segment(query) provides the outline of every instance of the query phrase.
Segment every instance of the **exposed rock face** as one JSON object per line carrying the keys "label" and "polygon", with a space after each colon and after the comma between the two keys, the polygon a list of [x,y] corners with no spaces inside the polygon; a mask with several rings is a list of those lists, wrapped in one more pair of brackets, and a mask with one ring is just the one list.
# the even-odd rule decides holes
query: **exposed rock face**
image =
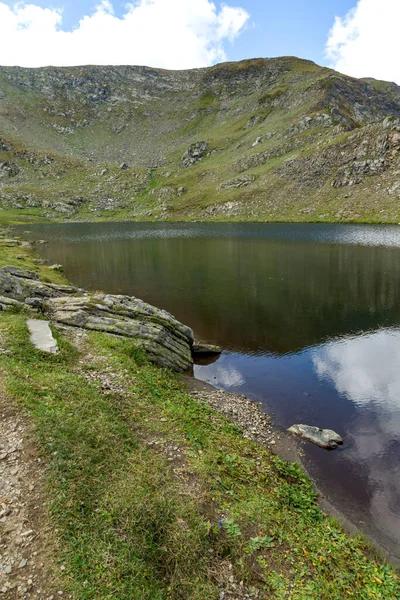
{"label": "exposed rock face", "polygon": [[200,160],[205,157],[208,153],[208,145],[206,141],[201,141],[193,144],[189,147],[187,151],[183,155],[181,164],[185,167],[189,167],[195,164]]}
{"label": "exposed rock face", "polygon": [[23,303],[28,299],[33,298],[44,300],[57,297],[81,293],[85,291],[72,286],[52,284],[42,282],[36,273],[20,269],[15,267],[7,266],[0,269],[0,295],[16,300]]}
{"label": "exposed rock face", "polygon": [[296,424],[287,429],[289,432],[306,441],[311,442],[325,449],[334,449],[343,443],[342,437],[332,430],[328,429],[321,429],[317,427],[300,424]]}
{"label": "exposed rock face", "polygon": [[98,294],[93,296],[79,297],[66,297],[50,299],[45,306],[45,312],[55,321],[92,330],[101,331],[138,339],[138,345],[144,349],[152,361],[162,366],[171,368],[177,371],[187,370],[192,366],[191,349],[193,342],[193,333],[191,329],[183,325],[167,312],[154,307],[134,297]]}
{"label": "exposed rock face", "polygon": [[53,321],[73,326],[135,338],[138,346],[144,349],[153,363],[179,371],[189,370],[193,364],[191,350],[194,340],[192,330],[178,321],[168,312],[152,306],[134,297],[101,294],[91,295],[85,291],[72,286],[51,284],[42,282],[36,273],[9,266],[0,269],[0,309],[5,310],[20,308],[39,308]]}

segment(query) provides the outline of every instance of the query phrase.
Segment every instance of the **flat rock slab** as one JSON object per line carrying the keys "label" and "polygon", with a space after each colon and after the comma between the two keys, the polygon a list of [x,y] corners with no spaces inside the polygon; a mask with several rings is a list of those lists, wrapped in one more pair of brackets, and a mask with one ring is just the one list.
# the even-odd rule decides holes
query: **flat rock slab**
{"label": "flat rock slab", "polygon": [[26,322],[30,332],[31,336],[31,340],[35,347],[39,350],[51,353],[57,353],[59,350],[57,343],[53,336],[49,326],[49,322],[42,320],[28,319]]}
{"label": "flat rock slab", "polygon": [[331,429],[323,429],[313,426],[301,424],[296,424],[287,429],[289,432],[306,441],[311,442],[325,449],[333,449],[344,443],[342,437]]}

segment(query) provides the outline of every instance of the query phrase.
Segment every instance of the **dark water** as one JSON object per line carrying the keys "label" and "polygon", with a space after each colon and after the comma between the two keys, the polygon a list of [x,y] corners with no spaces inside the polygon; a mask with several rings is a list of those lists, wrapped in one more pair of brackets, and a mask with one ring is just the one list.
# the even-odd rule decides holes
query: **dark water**
{"label": "dark water", "polygon": [[393,554],[400,556],[400,227],[392,226],[213,224],[111,224],[71,224],[31,226],[26,237],[33,239],[45,238],[50,244],[39,247],[42,257],[64,265],[66,276],[81,287],[134,295],[169,311],[193,328],[197,338],[222,345],[225,350],[217,361],[207,366],[196,366],[196,376],[227,390],[243,393],[263,402],[267,411],[273,414],[276,426],[284,428],[299,422],[331,428],[343,435],[345,443],[342,449],[330,453],[308,444],[305,448],[307,466],[324,493],[356,523],[376,538]]}

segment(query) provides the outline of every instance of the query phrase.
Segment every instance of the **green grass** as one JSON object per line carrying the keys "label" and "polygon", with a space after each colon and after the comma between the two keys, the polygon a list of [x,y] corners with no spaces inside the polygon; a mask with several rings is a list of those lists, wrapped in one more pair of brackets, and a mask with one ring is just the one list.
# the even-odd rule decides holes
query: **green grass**
{"label": "green grass", "polygon": [[[8,333],[9,355],[1,357],[1,369],[4,374],[8,392],[29,410],[36,427],[37,440],[49,466],[51,497],[51,518],[60,538],[60,558],[67,566],[67,586],[78,599],[206,599],[219,597],[217,580],[231,562],[234,579],[262,591],[262,597],[303,599],[314,598],[397,598],[400,591],[397,578],[392,568],[367,557],[365,544],[361,538],[349,538],[334,521],[325,517],[317,506],[314,488],[297,465],[284,462],[264,449],[244,439],[236,426],[185,393],[177,376],[147,363],[130,341],[94,333],[89,336],[88,351],[97,358],[78,368],[79,353],[64,337],[57,335],[61,350],[60,354],[45,356],[31,348],[23,315],[6,315],[0,324]],[[84,374],[103,373],[124,385],[124,391],[104,394]],[[179,447],[182,458],[171,465],[162,449],[168,446]],[[188,477],[189,485],[174,473],[173,467],[180,467]]]}

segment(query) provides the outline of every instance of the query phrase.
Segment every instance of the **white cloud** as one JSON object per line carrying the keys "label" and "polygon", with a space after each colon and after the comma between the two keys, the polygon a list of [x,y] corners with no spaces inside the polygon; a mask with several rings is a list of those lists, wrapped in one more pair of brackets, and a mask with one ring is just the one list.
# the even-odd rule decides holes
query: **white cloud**
{"label": "white cloud", "polygon": [[103,0],[90,15],[84,16],[73,31],[61,31],[62,9],[44,8],[31,4],[16,3],[12,8],[0,2],[0,65],[34,67],[50,65],[65,66],[88,64],[114,64],[145,65],[164,68],[181,69],[206,66],[226,59],[224,44],[227,40],[232,42],[243,29],[249,17],[244,9],[222,5],[219,11],[211,0],[139,0],[127,5],[125,14],[121,18],[115,17],[112,4],[107,0]]}
{"label": "white cloud", "polygon": [[370,77],[400,83],[399,38],[400,14],[400,0],[358,0],[357,5],[344,18],[336,17],[334,25],[330,32],[326,48],[327,57],[332,61],[332,65],[336,70],[355,77]]}

